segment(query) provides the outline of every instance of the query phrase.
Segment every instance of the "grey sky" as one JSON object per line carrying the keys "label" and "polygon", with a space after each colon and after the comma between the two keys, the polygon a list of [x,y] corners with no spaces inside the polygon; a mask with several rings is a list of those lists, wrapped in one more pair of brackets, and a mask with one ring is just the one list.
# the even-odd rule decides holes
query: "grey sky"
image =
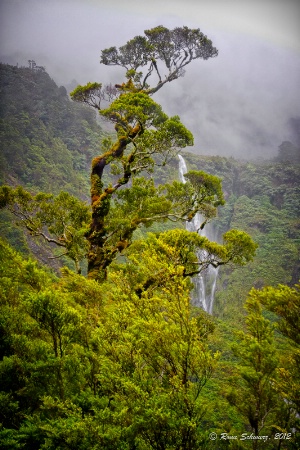
{"label": "grey sky", "polygon": [[35,59],[37,64],[46,66],[48,73],[59,84],[67,84],[74,78],[81,84],[89,81],[114,82],[123,82],[123,72],[98,64],[101,50],[110,46],[119,46],[144,30],[161,24],[170,28],[186,25],[193,28],[199,28],[211,39],[219,51],[219,57],[206,61],[199,60],[188,66],[186,76],[167,86],[155,99],[161,103],[168,114],[178,114],[195,135],[195,151],[206,154],[215,154],[239,157],[268,157],[276,152],[282,140],[292,140],[291,131],[287,124],[289,118],[300,116],[300,0],[128,0],[0,0],[0,61],[27,65],[27,59]]}

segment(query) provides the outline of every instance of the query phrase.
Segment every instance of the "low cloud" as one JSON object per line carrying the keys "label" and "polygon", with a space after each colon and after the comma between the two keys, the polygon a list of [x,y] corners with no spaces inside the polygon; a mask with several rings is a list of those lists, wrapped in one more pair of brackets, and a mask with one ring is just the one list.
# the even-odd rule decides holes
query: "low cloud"
{"label": "low cloud", "polygon": [[[199,60],[189,65],[185,76],[171,83],[156,94],[155,99],[162,104],[166,112],[171,115],[178,115],[195,136],[195,144],[193,151],[203,154],[211,154],[241,158],[268,158],[276,154],[278,146],[285,140],[293,140],[294,135],[289,120],[300,115],[299,87],[300,83],[300,54],[297,49],[279,45],[273,40],[244,33],[231,22],[232,30],[218,27],[222,21],[216,19],[215,28],[209,2],[203,2],[204,7],[202,16],[199,9],[192,10],[193,1],[175,2],[176,8],[147,8],[134,1],[126,3],[114,1],[109,5],[103,0],[82,2],[77,0],[66,0],[60,3],[55,0],[1,1],[0,60],[12,64],[27,65],[27,59],[35,59],[38,65],[43,65],[58,84],[68,84],[74,79],[81,84],[91,81],[119,83],[124,80],[124,70],[99,64],[101,50],[114,45],[119,46],[144,30],[162,24],[170,28],[185,25],[194,28],[200,28],[211,39],[219,51],[219,57],[205,61]],[[218,2],[213,9],[218,18],[222,17],[222,3]],[[176,12],[181,11],[183,19],[179,18]]]}

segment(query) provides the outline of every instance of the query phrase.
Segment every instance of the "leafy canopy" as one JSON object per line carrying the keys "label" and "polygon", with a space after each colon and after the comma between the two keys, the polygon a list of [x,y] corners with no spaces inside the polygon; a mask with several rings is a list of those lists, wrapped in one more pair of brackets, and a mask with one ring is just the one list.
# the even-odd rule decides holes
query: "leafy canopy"
{"label": "leafy canopy", "polygon": [[[89,82],[86,86],[79,86],[70,94],[73,100],[85,103],[97,109],[100,115],[114,124],[117,135],[117,142],[107,144],[102,155],[95,157],[92,162],[91,185],[92,217],[90,228],[86,235],[89,242],[88,263],[88,277],[99,279],[105,278],[107,268],[118,253],[123,252],[131,243],[134,231],[143,224],[147,226],[158,220],[191,220],[200,209],[207,219],[214,217],[217,206],[223,203],[220,180],[206,175],[195,174],[191,183],[184,190],[180,185],[179,194],[175,191],[179,185],[155,187],[146,181],[142,182],[148,189],[146,202],[148,206],[146,215],[139,213],[146,209],[140,206],[135,215],[126,198],[135,198],[134,205],[141,204],[136,195],[142,189],[135,177],[153,172],[158,161],[164,165],[183,148],[193,144],[193,136],[180,121],[178,116],[168,118],[160,106],[151,99],[151,95],[158,91],[164,84],[184,75],[184,67],[197,58],[207,59],[218,55],[217,51],[199,29],[177,28],[170,30],[162,26],[145,31],[145,36],[137,36],[119,48],[111,47],[102,51],[100,62],[106,65],[124,67],[127,81],[120,84],[104,86],[100,83]],[[105,187],[103,178],[106,166],[110,166],[113,175],[118,175],[117,181]],[[119,191],[132,180],[132,184],[125,194]],[[114,218],[124,216],[118,226]],[[125,210],[133,213],[126,217]],[[111,235],[114,241],[112,246],[110,240]],[[115,226],[112,231],[111,222]],[[122,201],[124,208],[122,214]]]}
{"label": "leafy canopy", "polygon": [[[111,47],[102,51],[100,62],[106,65],[117,65],[127,69],[126,77],[134,80],[136,84],[136,88],[140,90],[145,90],[148,94],[152,94],[160,89],[164,84],[184,75],[184,67],[194,60],[200,58],[205,60],[209,58],[217,56],[218,52],[212,45],[212,42],[198,29],[190,29],[186,26],[182,27],[178,27],[172,30],[162,26],[158,26],[149,30],[145,30],[145,36],[137,36],[118,49],[115,47]],[[156,85],[151,88],[148,83],[151,77],[156,79]]]}

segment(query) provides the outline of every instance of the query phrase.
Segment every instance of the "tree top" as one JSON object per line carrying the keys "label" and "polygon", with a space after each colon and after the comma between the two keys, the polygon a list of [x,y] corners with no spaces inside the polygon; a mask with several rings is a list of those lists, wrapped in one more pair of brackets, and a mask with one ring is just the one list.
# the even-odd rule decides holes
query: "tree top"
{"label": "tree top", "polygon": [[[171,30],[161,25],[154,28],[144,31],[145,36],[137,36],[119,48],[111,47],[102,51],[101,56],[100,63],[107,65],[115,65],[123,67],[126,71],[126,77],[134,82],[137,90],[145,90],[148,94],[152,94],[159,90],[164,84],[184,75],[184,67],[194,60],[200,58],[205,60],[218,55],[217,49],[212,45],[212,41],[207,38],[199,29],[191,29],[186,26],[182,27],[177,27]],[[156,82],[152,88],[149,83],[150,78]],[[124,85],[116,85],[121,89]]]}

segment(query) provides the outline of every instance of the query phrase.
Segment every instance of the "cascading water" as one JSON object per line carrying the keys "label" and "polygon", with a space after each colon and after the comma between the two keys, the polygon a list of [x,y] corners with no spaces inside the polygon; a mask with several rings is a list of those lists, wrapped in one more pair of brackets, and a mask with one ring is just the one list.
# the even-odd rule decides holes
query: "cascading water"
{"label": "cascading water", "polygon": [[[192,303],[196,306],[201,307],[210,314],[212,314],[218,274],[218,268],[214,268],[213,266],[209,266],[207,269],[193,278],[194,288],[192,295]],[[214,240],[214,231],[210,225],[211,224],[206,225],[202,231],[200,227],[204,220],[198,212],[191,222],[186,222],[186,228],[190,231],[196,231],[210,240]],[[181,182],[185,183],[186,181],[184,174],[187,173],[187,167],[184,158],[180,155],[178,155],[179,159],[179,177]],[[200,250],[197,255],[199,260],[204,260],[206,251]]]}

